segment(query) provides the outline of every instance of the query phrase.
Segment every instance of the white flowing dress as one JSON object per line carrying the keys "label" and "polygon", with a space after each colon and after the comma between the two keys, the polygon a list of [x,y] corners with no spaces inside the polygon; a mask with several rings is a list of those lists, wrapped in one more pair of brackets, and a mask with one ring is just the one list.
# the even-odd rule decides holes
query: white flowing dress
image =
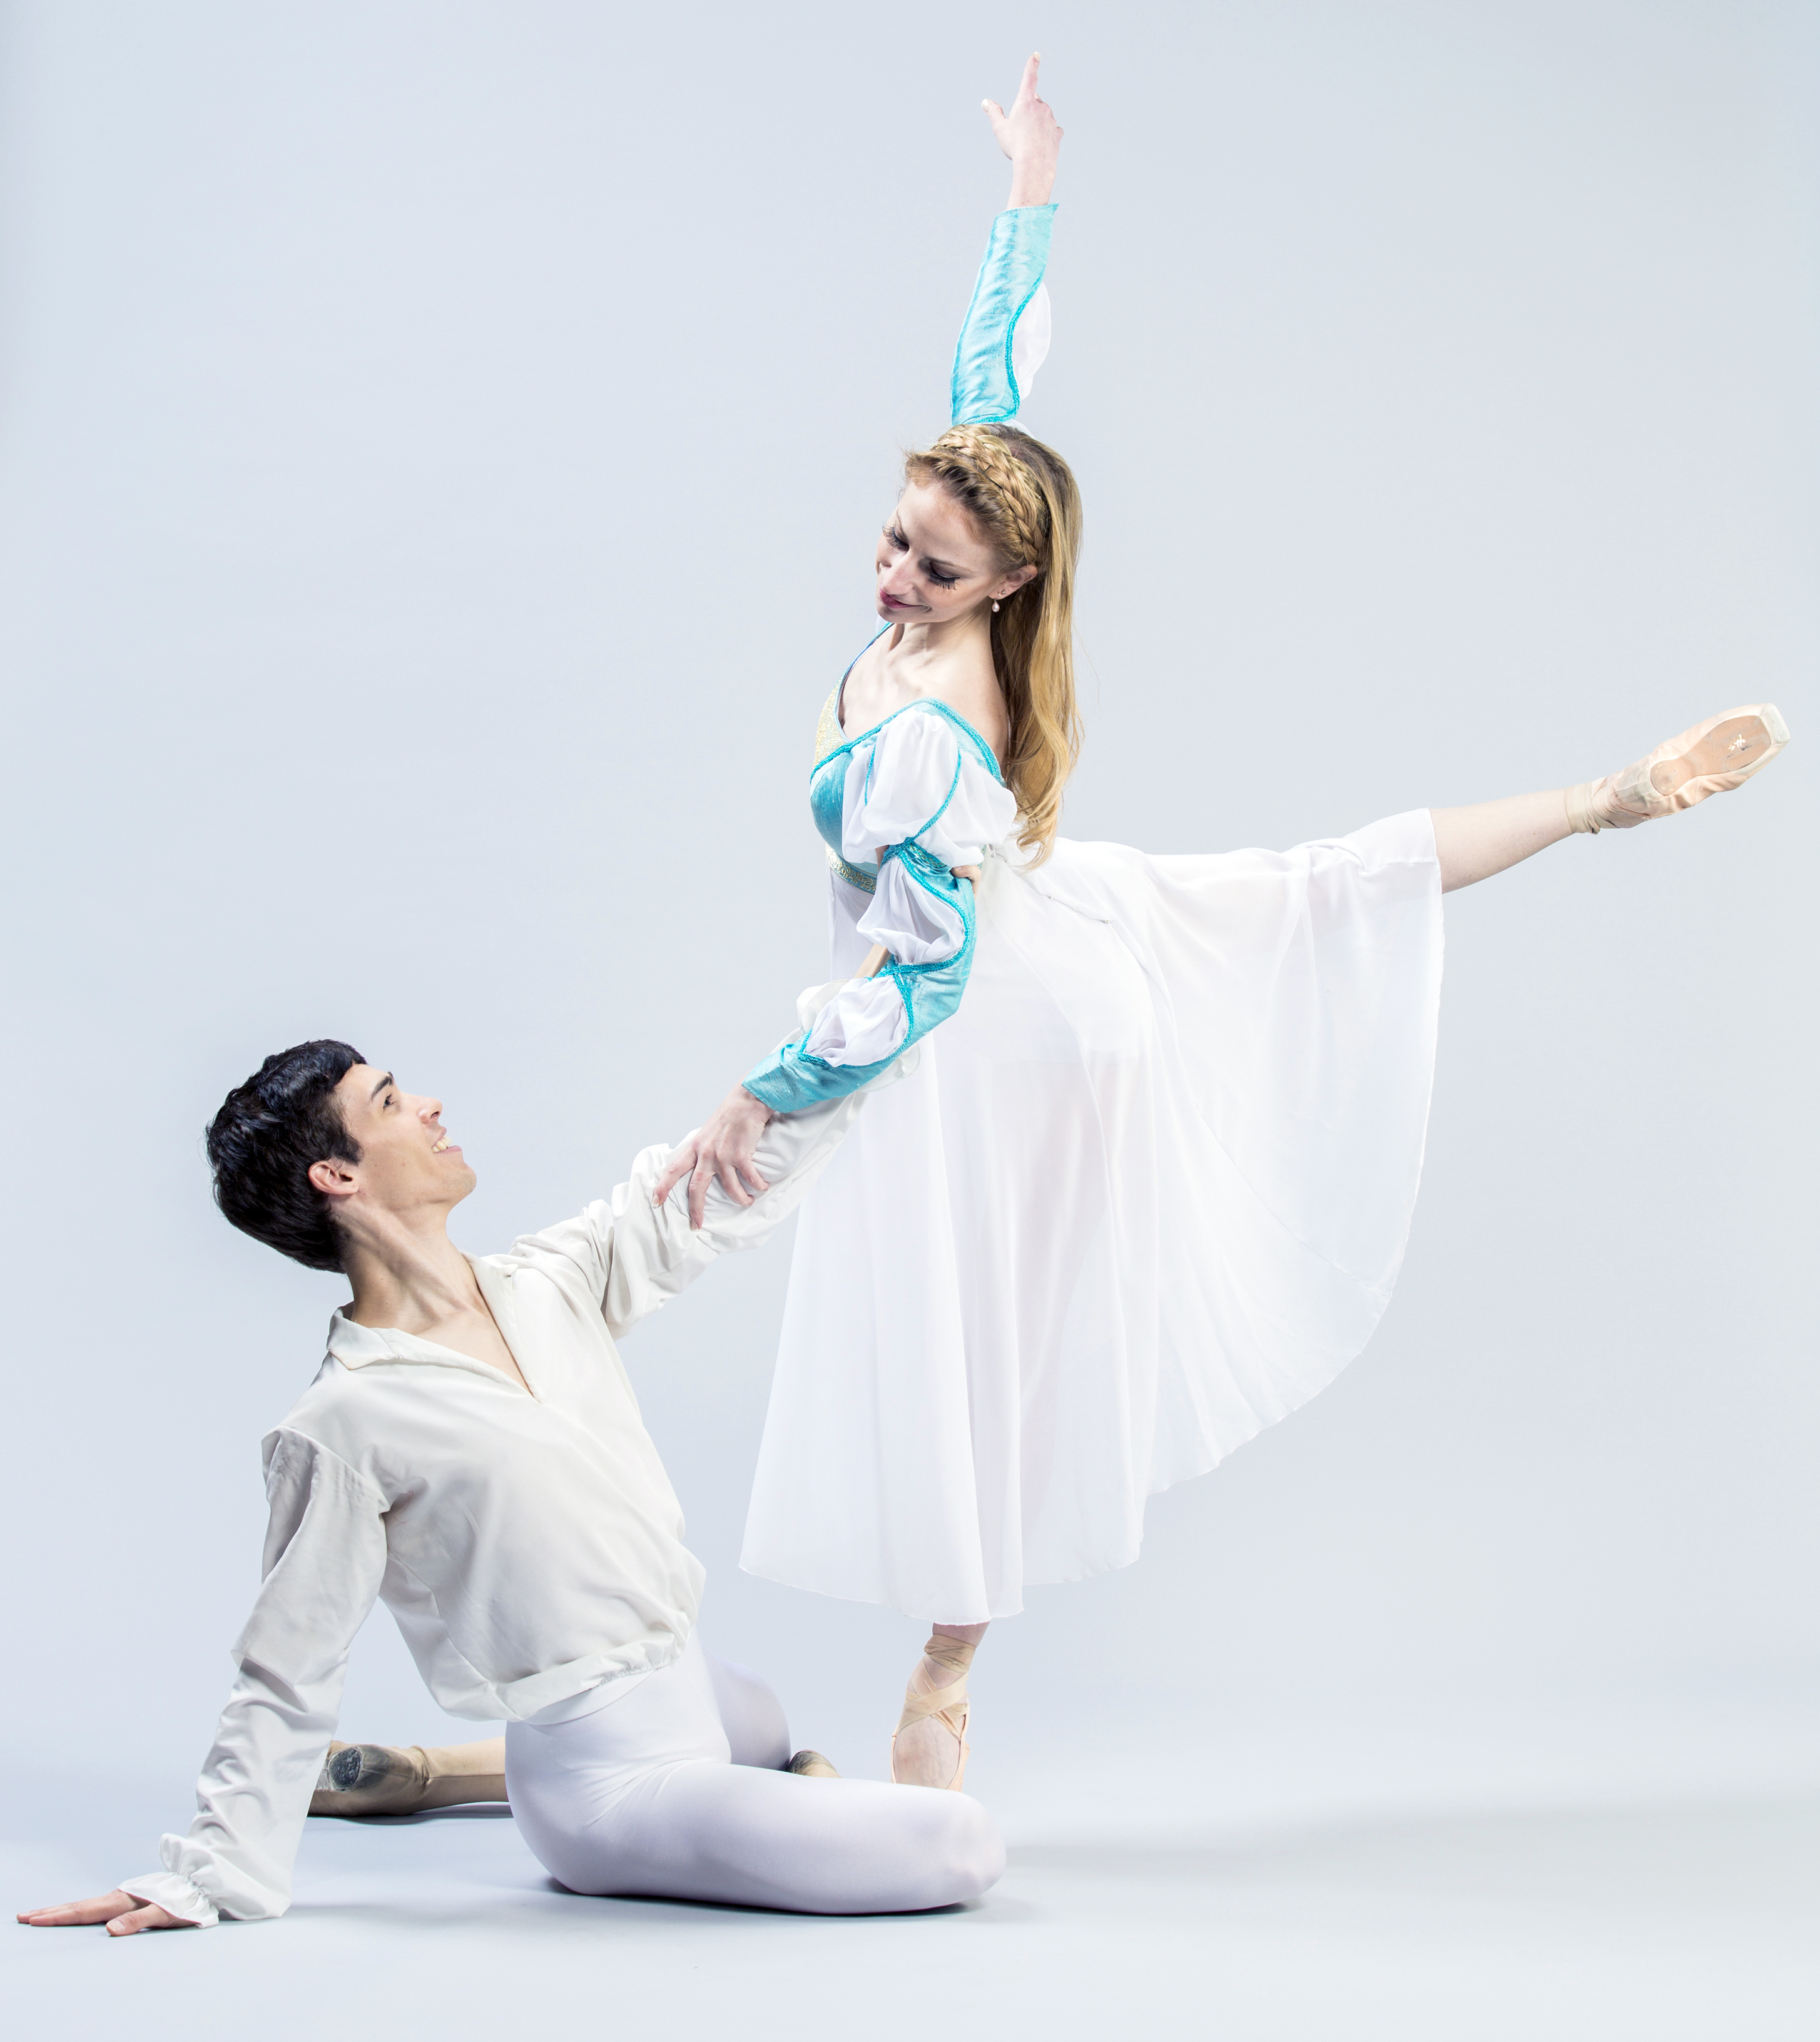
{"label": "white flowing dress", "polygon": [[[1146,1496],[1201,1472],[1317,1393],[1367,1343],[1387,1303],[1405,1248],[1420,1175],[1431,1086],[1442,958],[1441,893],[1429,814],[1420,810],[1289,851],[1157,857],[1113,844],[1061,841],[1034,868],[1015,844],[1013,805],[991,774],[951,741],[860,744],[871,770],[847,772],[844,838],[876,845],[880,815],[929,816],[951,792],[976,828],[1001,827],[996,842],[940,842],[943,864],[980,861],[972,968],[957,1011],[923,1038],[918,1069],[868,1105],[801,1210],[774,1382],[749,1512],[742,1566],[775,1581],[946,1623],[979,1622],[1019,1611],[1024,1584],[1083,1579],[1137,1557]],[[839,1062],[844,1009],[861,1063],[902,1035],[871,981],[807,996],[810,1041]],[[833,977],[851,974],[880,930],[881,898],[861,890],[831,856],[828,885]]]}
{"label": "white flowing dress", "polygon": [[[1016,1612],[1024,1585],[1086,1578],[1136,1558],[1147,1496],[1203,1470],[1316,1394],[1366,1344],[1386,1306],[1404,1251],[1421,1169],[1443,961],[1440,882],[1425,809],[1289,851],[1172,857],[1064,839],[1034,867],[1017,846],[1015,806],[979,734],[938,703],[916,703],[867,732],[843,730],[839,688],[822,712],[811,812],[827,844],[832,975],[846,981],[875,941],[891,952],[886,973],[804,995],[801,1036],[748,1080],[779,1108],[858,1082],[920,1037],[918,1068],[869,1102],[801,1210],[777,1367],[751,1503],[741,1565],[774,1581],[956,1623]],[[1054,208],[1013,208],[996,219],[954,358],[951,413],[957,423],[1012,421],[1048,349],[1052,324],[1044,277]],[[971,894],[954,866],[983,867]]]}

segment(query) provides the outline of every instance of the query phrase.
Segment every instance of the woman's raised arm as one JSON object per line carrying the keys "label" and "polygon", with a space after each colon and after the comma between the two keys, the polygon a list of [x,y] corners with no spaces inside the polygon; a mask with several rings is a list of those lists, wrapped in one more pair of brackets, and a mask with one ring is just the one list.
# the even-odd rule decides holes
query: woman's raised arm
{"label": "woman's raised arm", "polygon": [[1008,205],[996,217],[957,346],[951,377],[950,418],[952,423],[1008,423],[1016,419],[1031,380],[1049,351],[1050,329],[1049,300],[1043,287],[1054,208],[1050,201],[1062,132],[1050,108],[1036,94],[1039,58],[1032,55],[1009,112],[989,100],[983,103],[1001,147],[1014,166]]}
{"label": "woman's raised arm", "polygon": [[988,98],[982,103],[1002,150],[1014,167],[1008,208],[1043,206],[1050,202],[1055,178],[1060,143],[1064,133],[1049,105],[1037,95],[1041,54],[1034,54],[1027,61],[1018,92],[1008,112]]}

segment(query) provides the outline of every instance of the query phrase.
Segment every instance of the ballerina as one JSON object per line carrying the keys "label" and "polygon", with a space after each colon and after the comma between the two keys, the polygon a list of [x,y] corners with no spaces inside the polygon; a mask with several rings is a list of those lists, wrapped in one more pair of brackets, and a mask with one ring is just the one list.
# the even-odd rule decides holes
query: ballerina
{"label": "ballerina", "polygon": [[989,1621],[1019,1611],[1024,1584],[1084,1579],[1136,1558],[1146,1496],[1199,1473],[1317,1394],[1366,1344],[1387,1304],[1407,1238],[1426,1135],[1441,967],[1442,898],[1577,834],[1635,827],[1742,785],[1788,741],[1780,716],[1765,703],[1706,720],[1615,776],[1464,808],[1417,810],[1292,851],[1164,858],[1057,835],[1061,796],[1080,748],[1070,629],[1081,506],[1066,462],[1014,423],[1050,339],[1046,269],[1060,131],[1030,59],[1012,108],[986,109],[1013,170],[956,352],[950,429],[911,457],[874,560],[880,628],[823,709],[809,790],[812,820],[827,844],[833,978],[801,999],[799,1031],[744,1078],[657,1183],[660,1198],[686,1175],[694,1213],[715,1180],[736,1203],[763,1191],[754,1146],[769,1119],[843,1096],[922,1043],[919,1071],[872,1106],[803,1207],[741,1565],[780,1583],[894,1607],[933,1624],[891,1744],[894,1780],[959,1788],[967,1762],[968,1665]]}

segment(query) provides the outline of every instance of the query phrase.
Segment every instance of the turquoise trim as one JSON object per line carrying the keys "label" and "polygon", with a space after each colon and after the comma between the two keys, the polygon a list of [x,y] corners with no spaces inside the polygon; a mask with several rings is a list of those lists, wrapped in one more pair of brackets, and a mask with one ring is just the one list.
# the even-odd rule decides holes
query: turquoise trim
{"label": "turquoise trim", "polygon": [[950,804],[958,789],[964,762],[958,749],[956,767],[949,788],[935,813],[912,834],[909,841],[915,843],[934,825]]}
{"label": "turquoise trim", "polygon": [[1056,206],[1011,208],[996,217],[957,346],[950,380],[951,423],[1007,423],[1016,418],[1022,398],[1012,367],[1015,324],[1042,285],[1046,268]]}

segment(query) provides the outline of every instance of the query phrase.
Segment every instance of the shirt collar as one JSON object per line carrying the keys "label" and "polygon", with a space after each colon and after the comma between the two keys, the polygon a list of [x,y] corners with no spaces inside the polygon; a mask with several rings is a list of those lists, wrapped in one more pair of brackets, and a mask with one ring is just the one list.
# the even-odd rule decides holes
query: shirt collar
{"label": "shirt collar", "polygon": [[385,1361],[467,1364],[467,1358],[395,1328],[373,1328],[358,1324],[346,1317],[344,1310],[338,1310],[331,1317],[327,1344],[328,1353],[349,1369],[356,1369]]}
{"label": "shirt collar", "polygon": [[[474,1371],[491,1379],[499,1372],[488,1364],[398,1329],[367,1327],[346,1317],[345,1306],[332,1314],[327,1344],[327,1353],[350,1370],[385,1361],[449,1366]],[[485,1258],[465,1255],[499,1327],[522,1371],[523,1362],[518,1352],[509,1275]]]}

